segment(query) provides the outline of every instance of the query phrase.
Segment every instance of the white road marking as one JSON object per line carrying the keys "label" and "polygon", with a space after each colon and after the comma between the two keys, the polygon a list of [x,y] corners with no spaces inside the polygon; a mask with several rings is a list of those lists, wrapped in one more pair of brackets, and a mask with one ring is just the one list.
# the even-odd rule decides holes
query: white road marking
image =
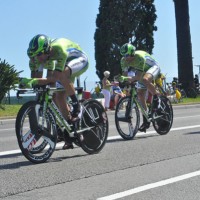
{"label": "white road marking", "polygon": [[[114,194],[107,196],[98,198],[97,200],[114,200],[122,198],[128,196],[133,195],[137,193],[141,192],[155,188],[170,184],[187,179],[200,175],[200,171],[196,171],[191,173],[190,173],[175,177],[152,183],[142,186],[125,191]],[[0,156],[4,156],[9,155],[21,153],[21,150],[19,149],[15,150],[0,152]],[[194,126],[189,126],[173,128],[169,131],[174,131],[187,129],[198,128],[200,127],[200,125],[192,125]],[[137,136],[138,136],[157,133],[155,132],[157,131],[149,131],[146,133],[138,133]],[[110,136],[112,137],[108,137],[108,140],[118,139],[122,137],[119,136]],[[56,145],[56,148],[59,148],[63,146],[63,143],[60,143]]]}
{"label": "white road marking", "polygon": [[7,129],[1,129],[0,132],[7,131],[15,130],[15,128],[11,128]]}
{"label": "white road marking", "polygon": [[[170,132],[173,131],[183,130],[186,129],[199,128],[200,126],[200,125],[195,125],[191,126],[187,126],[183,127],[173,128],[170,130]],[[140,132],[136,134],[136,138],[138,136],[148,135],[146,134],[152,134],[156,133],[157,135],[157,132],[155,131],[148,131],[145,133]],[[121,136],[111,136],[107,139],[110,140],[112,140],[121,138]]]}
{"label": "white road marking", "polygon": [[125,191],[121,192],[111,195],[103,197],[98,198],[97,200],[114,200],[129,196],[134,194],[148,190],[159,187],[170,184],[187,179],[200,175],[200,171],[197,171],[190,173],[175,177],[164,180],[157,182],[149,184],[135,188]]}
{"label": "white road marking", "polygon": [[[186,129],[199,128],[200,126],[200,125],[192,125],[194,126],[189,126],[174,128],[171,129],[170,132],[173,131],[182,130]],[[11,151],[6,151],[0,152],[0,156],[3,156],[8,155],[21,153],[21,150],[9,150]],[[136,137],[139,136],[141,136],[150,134],[154,134],[157,132],[155,131],[149,131],[145,133],[137,133]],[[118,135],[119,136],[112,136],[108,137],[107,141],[108,140],[109,141],[110,140],[119,139],[122,137]],[[55,146],[58,148],[60,148],[63,144],[61,143],[60,145],[60,143]]]}
{"label": "white road marking", "polygon": [[[196,116],[192,115],[194,116],[189,116],[177,117],[173,119],[177,119],[188,118],[196,117],[194,118],[200,117],[200,115],[194,115]],[[11,131],[16,129],[14,128],[10,128],[8,129],[0,129],[0,132],[7,131]],[[6,121],[8,120],[3,120]],[[12,120],[11,118],[10,120]],[[1,121],[3,121],[2,119]],[[137,135],[138,135],[138,134],[137,133]]]}

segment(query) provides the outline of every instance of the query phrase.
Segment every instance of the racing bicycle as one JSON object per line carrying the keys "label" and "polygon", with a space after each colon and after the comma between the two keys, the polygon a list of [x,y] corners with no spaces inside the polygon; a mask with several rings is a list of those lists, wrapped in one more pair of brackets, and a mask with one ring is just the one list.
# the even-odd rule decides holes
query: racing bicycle
{"label": "racing bicycle", "polygon": [[164,95],[159,96],[159,97],[161,101],[160,106],[161,104],[161,108],[158,110],[153,109],[153,106],[152,99],[150,104],[148,104],[148,109],[146,112],[138,98],[135,86],[135,83],[131,83],[131,85],[130,96],[127,96],[120,99],[116,107],[115,114],[115,122],[117,130],[120,135],[123,139],[129,140],[133,139],[138,131],[138,130],[140,123],[140,114],[139,109],[143,115],[144,115],[148,122],[152,122],[153,126],[155,130],[158,134],[163,135],[167,134],[170,130],[172,126],[173,122],[173,111],[171,103],[168,98]]}
{"label": "racing bicycle", "polygon": [[[16,134],[19,146],[23,155],[30,161],[37,164],[42,163],[48,160],[51,156],[55,150],[58,136],[58,130],[62,130],[64,134],[68,134],[68,138],[70,138],[70,141],[81,147],[86,153],[91,154],[97,153],[101,151],[105,144],[107,139],[108,133],[108,120],[107,115],[102,105],[97,101],[93,99],[89,99],[81,102],[81,111],[79,115],[80,120],[76,123],[72,124],[65,120],[60,111],[56,105],[53,100],[53,93],[63,91],[63,89],[51,88],[47,86],[40,87],[42,86],[31,89],[18,89],[17,95],[18,97],[23,94],[28,94],[32,93],[36,94],[36,100],[32,100],[22,105],[17,115],[15,128],[16,130]],[[72,107],[69,102],[68,103],[69,107]]]}

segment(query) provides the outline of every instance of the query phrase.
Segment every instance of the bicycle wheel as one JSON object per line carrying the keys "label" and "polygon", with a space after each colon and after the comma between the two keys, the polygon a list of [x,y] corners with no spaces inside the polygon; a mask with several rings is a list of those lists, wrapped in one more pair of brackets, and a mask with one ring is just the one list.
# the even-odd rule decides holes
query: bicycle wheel
{"label": "bicycle wheel", "polygon": [[153,125],[153,126],[157,133],[161,135],[163,135],[167,134],[170,130],[172,126],[173,122],[173,111],[172,106],[170,101],[167,97],[163,96],[160,97],[161,101],[161,113],[154,112],[153,114],[153,118],[157,118],[156,117],[161,115],[162,116],[158,118],[152,121]]}
{"label": "bicycle wheel", "polygon": [[81,116],[80,125],[81,129],[84,129],[89,128],[80,134],[83,136],[83,139],[80,139],[80,143],[79,141],[81,147],[86,153],[91,154],[100,152],[104,146],[108,136],[108,130],[109,126],[108,119],[107,115],[102,105],[98,101],[93,99],[89,99],[89,100],[84,101],[82,105],[82,112]]}
{"label": "bicycle wheel", "polygon": [[23,155],[30,161],[37,164],[42,163],[48,160],[51,156],[56,146],[57,135],[55,121],[54,122],[54,117],[51,113],[50,111],[47,111],[44,121],[44,125],[43,130],[40,121],[40,116],[39,112],[40,106],[36,101],[29,101],[22,106],[17,115],[15,129],[16,127],[16,134],[18,142],[18,144],[21,150]]}
{"label": "bicycle wheel", "polygon": [[140,122],[140,115],[138,107],[136,103],[134,102],[131,106],[131,98],[132,97],[128,96],[120,99],[116,107],[115,116],[115,122],[117,130],[119,134],[122,138],[126,140],[130,140],[133,139],[138,131],[139,126]]}

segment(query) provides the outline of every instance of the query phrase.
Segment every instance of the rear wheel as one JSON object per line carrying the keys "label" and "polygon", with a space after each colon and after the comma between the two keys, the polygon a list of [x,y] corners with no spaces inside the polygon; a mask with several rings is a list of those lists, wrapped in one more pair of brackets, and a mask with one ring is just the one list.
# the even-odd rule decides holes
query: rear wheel
{"label": "rear wheel", "polygon": [[24,104],[19,111],[16,120],[16,124],[15,126],[16,130],[16,134],[19,146],[21,150],[23,155],[30,161],[37,164],[38,163],[42,163],[48,160],[51,156],[56,146],[57,135],[55,123],[53,115],[49,112],[47,111],[45,118],[43,121],[43,127],[42,129],[41,115],[39,109],[40,111],[41,106],[39,103],[38,105],[36,101],[31,101]]}
{"label": "rear wheel", "polygon": [[155,118],[152,123],[154,128],[158,134],[163,135],[167,134],[170,130],[172,126],[173,122],[173,111],[172,106],[170,101],[167,97],[163,96],[161,96],[161,111],[158,112],[160,113],[154,112],[153,114],[153,118]]}
{"label": "rear wheel", "polygon": [[124,139],[126,140],[130,140],[133,139],[138,131],[139,126],[140,122],[140,116],[138,107],[136,103],[134,102],[131,106],[131,98],[132,97],[128,96],[120,99],[116,107],[115,116],[115,121],[116,127],[120,136]]}
{"label": "rear wheel", "polygon": [[106,142],[108,135],[108,131],[109,127],[107,114],[106,113],[102,105],[98,101],[93,99],[89,99],[89,100],[84,101],[82,105],[82,111],[80,123],[81,129],[85,129],[85,131],[81,133],[80,142],[79,142],[81,147],[86,153],[91,154],[100,152],[104,146]]}

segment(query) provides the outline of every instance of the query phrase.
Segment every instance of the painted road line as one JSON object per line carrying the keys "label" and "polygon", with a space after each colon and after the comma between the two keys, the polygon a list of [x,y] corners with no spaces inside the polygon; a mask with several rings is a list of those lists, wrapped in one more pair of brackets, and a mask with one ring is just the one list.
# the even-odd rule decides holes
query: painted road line
{"label": "painted road line", "polygon": [[[200,125],[192,125],[194,126],[189,126],[174,128],[171,129],[170,132],[173,131],[183,130],[188,129],[199,128],[200,126]],[[6,151],[0,152],[0,156],[10,155],[15,154],[21,153],[21,150],[9,150],[11,151]],[[145,133],[137,133],[136,137],[139,136],[141,136],[150,134],[154,134],[156,133],[157,135],[156,131],[149,131]],[[109,141],[110,140],[114,140],[119,139],[122,137],[118,135],[116,136],[112,136],[108,137],[107,141],[108,140]],[[59,148],[64,144],[60,143],[56,145],[56,148]]]}
{"label": "painted road line", "polygon": [[195,177],[200,175],[200,171],[196,171],[191,173],[190,173],[175,177],[167,179],[157,182],[149,184],[135,188],[125,191],[114,194],[107,196],[98,198],[97,200],[114,200],[126,197],[132,195],[136,194],[137,193],[149,190],[155,188],[163,186],[174,183],[180,181],[185,180],[190,178]]}
{"label": "painted road line", "polygon": [[[192,115],[194,116],[189,116],[179,117],[173,118],[176,119],[189,118],[194,118],[192,117],[197,118],[198,117],[199,119],[200,115]],[[16,129],[14,128],[10,128],[8,129],[0,129],[0,132],[7,131],[11,131]],[[27,128],[29,127],[25,127],[23,128]],[[137,133],[137,135],[138,135],[138,134]]]}

